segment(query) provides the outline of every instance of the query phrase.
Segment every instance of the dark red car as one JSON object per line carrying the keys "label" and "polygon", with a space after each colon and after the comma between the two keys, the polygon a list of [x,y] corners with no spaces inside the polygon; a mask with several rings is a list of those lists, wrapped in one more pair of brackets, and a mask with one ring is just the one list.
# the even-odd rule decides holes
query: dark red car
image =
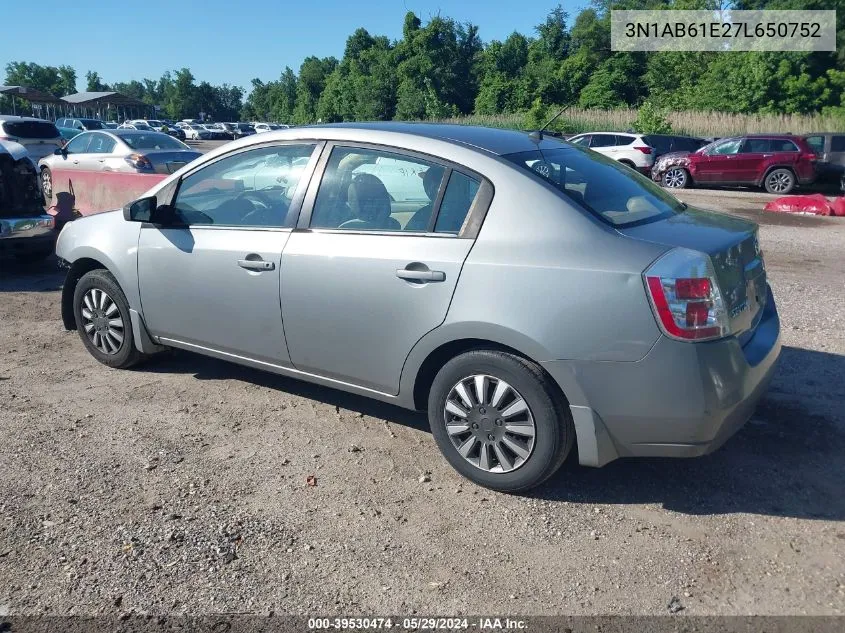
{"label": "dark red car", "polygon": [[817,156],[804,137],[785,135],[751,135],[720,139],[692,153],[680,152],[663,155],[655,163],[652,170],[652,179],[668,188],[681,188],[697,185],[747,185],[762,186],[770,193],[784,195],[792,191],[797,184],[806,185],[815,181]]}

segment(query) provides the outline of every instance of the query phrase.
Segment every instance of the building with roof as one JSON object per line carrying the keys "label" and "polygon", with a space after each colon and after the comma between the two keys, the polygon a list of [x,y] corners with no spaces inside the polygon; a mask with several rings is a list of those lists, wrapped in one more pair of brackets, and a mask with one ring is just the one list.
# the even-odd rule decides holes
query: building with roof
{"label": "building with roof", "polygon": [[138,118],[155,118],[155,108],[141,100],[112,91],[104,92],[82,92],[66,96],[61,98],[65,105],[65,113],[74,116],[82,116],[101,119],[105,119],[108,112],[114,112],[118,120]]}

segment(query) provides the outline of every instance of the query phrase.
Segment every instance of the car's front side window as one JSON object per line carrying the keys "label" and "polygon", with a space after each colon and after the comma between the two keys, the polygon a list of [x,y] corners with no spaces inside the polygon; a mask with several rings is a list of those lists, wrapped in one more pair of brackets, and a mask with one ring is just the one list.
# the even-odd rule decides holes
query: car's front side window
{"label": "car's front side window", "polygon": [[742,143],[742,139],[730,139],[732,140],[725,141],[715,145],[709,150],[708,155],[730,155],[739,153]]}
{"label": "car's front side window", "polygon": [[221,159],[186,176],[180,184],[174,204],[175,215],[182,223],[190,225],[220,225],[224,226],[281,227],[290,226],[289,212],[292,199],[300,181],[301,176],[315,148],[315,144],[295,144],[260,148],[238,153]]}
{"label": "car's front side window", "polygon": [[82,133],[73,138],[65,147],[66,154],[75,154],[86,153],[93,134],[87,133]]}
{"label": "car's front side window", "polygon": [[445,167],[412,157],[383,151],[359,148],[337,147],[332,152],[319,189],[311,219],[311,228],[376,231],[429,231],[436,200],[446,171]]}

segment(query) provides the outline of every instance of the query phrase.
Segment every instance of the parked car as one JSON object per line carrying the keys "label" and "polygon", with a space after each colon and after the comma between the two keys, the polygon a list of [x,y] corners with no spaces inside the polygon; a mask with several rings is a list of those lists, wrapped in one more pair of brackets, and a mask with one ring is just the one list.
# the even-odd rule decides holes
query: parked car
{"label": "parked car", "polygon": [[652,171],[652,179],[668,188],[680,188],[699,185],[750,185],[764,188],[768,193],[784,195],[789,193],[798,185],[811,184],[816,178],[817,156],[804,137],[788,135],[750,135],[741,137],[723,138],[694,152],[678,152],[660,156]]}
{"label": "parked car", "polygon": [[97,119],[87,118],[82,118],[67,117],[57,119],[55,125],[59,128],[72,128],[81,131],[87,131],[104,129],[106,126],[103,121]]}
{"label": "parked car", "polygon": [[845,133],[822,133],[806,135],[806,140],[818,157],[817,166],[817,180],[822,183],[842,182],[845,177]]}
{"label": "parked car", "polygon": [[682,151],[693,152],[703,147],[713,141],[703,138],[664,134],[649,134],[642,137],[645,143],[652,147],[655,161],[664,154]]}
{"label": "parked car", "polygon": [[288,129],[289,126],[279,124],[263,123],[254,123],[254,129],[256,133],[261,133],[281,130],[282,129]]}
{"label": "parked car", "polygon": [[62,142],[62,146],[76,136],[82,132],[79,129],[73,128],[57,127],[58,130],[61,136]]}
{"label": "parked car", "polygon": [[204,126],[197,124],[186,124],[180,127],[184,132],[186,136],[186,140],[207,140],[211,138],[211,134]]}
{"label": "parked car", "polygon": [[251,124],[242,122],[232,124],[235,134],[236,138],[242,138],[248,136],[254,135],[256,132],[254,128]]}
{"label": "parked car", "polygon": [[108,131],[84,132],[75,137],[63,148],[38,162],[43,193],[47,202],[53,198],[53,169],[171,174],[202,155],[171,136],[159,132],[124,129]]}
{"label": "parked car", "polygon": [[[120,211],[89,216],[64,227],[56,251],[69,269],[61,299],[65,327],[77,330],[88,352],[107,366],[125,368],[166,347],[181,348],[411,408],[426,409],[433,436],[449,463],[471,480],[496,490],[519,491],[538,484],[557,470],[576,442],[581,463],[598,467],[620,456],[696,456],[715,450],[751,416],[772,375],[781,347],[777,309],[767,281],[755,223],[692,209],[629,168],[595,152],[551,138],[537,140],[519,131],[429,124],[372,123],[298,128],[219,149],[166,179]],[[251,177],[271,163],[287,181],[273,186]]]}
{"label": "parked car", "polygon": [[54,217],[46,213],[43,207],[35,164],[29,155],[27,148],[18,143],[0,139],[0,255],[13,255],[20,259],[27,260],[43,259],[53,253],[56,236]]}
{"label": "parked car", "polygon": [[103,122],[104,128],[102,129],[117,129],[119,125],[117,122],[110,121],[108,122]]}
{"label": "parked car", "polygon": [[589,148],[637,170],[645,174],[649,173],[654,161],[654,150],[646,141],[643,135],[599,132],[580,134],[570,138],[569,142]]}
{"label": "parked car", "polygon": [[8,115],[0,115],[0,141],[17,143],[25,147],[30,157],[37,162],[41,157],[51,154],[63,145],[62,135],[53,123],[42,119]]}
{"label": "parked car", "polygon": [[144,120],[133,120],[131,121],[127,121],[120,125],[117,129],[129,130],[146,131],[157,131]]}
{"label": "parked car", "polygon": [[202,126],[208,133],[208,138],[211,140],[226,140],[232,138],[229,132],[217,124],[205,124]]}

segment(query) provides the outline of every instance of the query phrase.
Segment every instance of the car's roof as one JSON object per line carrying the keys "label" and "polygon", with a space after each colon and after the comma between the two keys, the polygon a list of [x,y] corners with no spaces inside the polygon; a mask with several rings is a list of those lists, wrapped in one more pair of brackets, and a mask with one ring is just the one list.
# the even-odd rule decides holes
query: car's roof
{"label": "car's roof", "polygon": [[519,130],[492,128],[466,125],[398,122],[368,122],[364,123],[343,123],[313,126],[307,126],[311,129],[327,129],[340,128],[400,133],[418,136],[475,147],[497,155],[502,155],[534,150],[559,147],[560,141],[551,137],[545,137],[540,141],[533,140],[528,133]]}
{"label": "car's roof", "polygon": [[596,134],[619,135],[640,136],[644,135],[638,132],[622,131],[609,131],[605,130],[603,131],[591,131],[579,133],[573,136],[581,136],[589,134]]}
{"label": "car's roof", "polygon": [[0,115],[0,120],[7,122],[20,121],[34,121],[39,122],[52,123],[44,119],[33,117],[13,115],[4,115]]}

